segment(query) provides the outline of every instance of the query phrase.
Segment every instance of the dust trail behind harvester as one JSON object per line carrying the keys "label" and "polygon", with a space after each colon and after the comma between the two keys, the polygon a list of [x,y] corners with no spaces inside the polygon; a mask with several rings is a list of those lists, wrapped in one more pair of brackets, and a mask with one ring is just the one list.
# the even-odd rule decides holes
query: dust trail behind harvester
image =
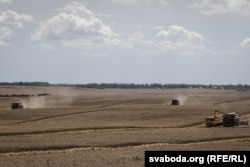
{"label": "dust trail behind harvester", "polygon": [[32,109],[39,108],[44,108],[46,106],[45,103],[46,105],[45,101],[45,97],[41,96],[36,96],[38,97],[31,97],[26,99],[22,99],[21,102],[23,104],[24,108],[28,108]]}
{"label": "dust trail behind harvester", "polygon": [[180,102],[180,105],[184,105],[186,103],[187,99],[187,97],[182,95],[177,96],[177,98]]}

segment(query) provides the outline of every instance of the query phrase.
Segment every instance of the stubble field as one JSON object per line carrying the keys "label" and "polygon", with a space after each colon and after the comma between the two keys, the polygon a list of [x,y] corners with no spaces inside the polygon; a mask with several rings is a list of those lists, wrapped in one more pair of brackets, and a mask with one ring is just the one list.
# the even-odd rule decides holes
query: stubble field
{"label": "stubble field", "polygon": [[[0,97],[0,167],[23,166],[27,167],[36,166],[108,166],[112,167],[123,166],[144,166],[144,151],[149,150],[250,150],[250,126],[240,126],[227,128],[223,127],[205,128],[205,117],[212,116],[215,109],[225,112],[237,112],[240,116],[240,120],[250,120],[250,91],[245,91],[193,89],[87,89],[64,87],[25,87],[3,86],[0,89],[0,95],[27,94],[35,96],[25,97]],[[11,110],[11,102],[23,102],[25,108],[21,110]],[[177,98],[182,102],[180,106],[174,106],[170,105],[172,99]],[[51,94],[49,96],[37,96],[43,93]]]}

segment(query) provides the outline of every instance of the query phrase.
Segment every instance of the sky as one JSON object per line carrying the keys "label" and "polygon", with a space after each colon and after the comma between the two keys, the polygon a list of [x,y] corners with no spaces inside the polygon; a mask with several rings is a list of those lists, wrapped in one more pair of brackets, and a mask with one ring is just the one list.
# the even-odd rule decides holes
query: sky
{"label": "sky", "polygon": [[74,0],[42,0],[0,0],[0,82],[32,82],[37,81],[44,82],[74,84],[97,83],[159,83],[166,84],[170,83],[201,84],[250,84],[250,0]]}

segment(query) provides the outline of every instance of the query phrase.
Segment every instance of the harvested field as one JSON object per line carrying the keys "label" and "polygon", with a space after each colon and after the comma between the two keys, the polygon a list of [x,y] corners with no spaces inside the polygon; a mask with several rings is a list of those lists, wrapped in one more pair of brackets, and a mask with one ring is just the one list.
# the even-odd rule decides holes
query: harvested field
{"label": "harvested field", "polygon": [[[250,150],[250,126],[242,126],[226,128],[222,127],[208,128],[205,127],[205,117],[212,116],[215,109],[225,112],[236,112],[240,115],[240,119],[250,120],[250,91],[244,91],[185,89],[175,89],[171,90],[163,89],[137,89],[133,90],[117,89],[85,89],[65,87],[27,87],[1,86],[0,91],[1,95],[25,94],[34,95],[46,93],[51,96],[4,97],[0,96],[0,166],[108,166],[112,167],[121,166],[144,166],[144,150]],[[25,109],[15,110],[11,110],[11,102],[20,102],[24,103]],[[180,106],[174,106],[171,105],[171,99],[180,99]]]}

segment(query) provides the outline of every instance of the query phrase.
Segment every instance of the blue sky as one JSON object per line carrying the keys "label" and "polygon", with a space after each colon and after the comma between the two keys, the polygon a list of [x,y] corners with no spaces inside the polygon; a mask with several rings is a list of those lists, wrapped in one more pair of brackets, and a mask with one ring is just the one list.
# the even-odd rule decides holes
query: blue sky
{"label": "blue sky", "polygon": [[39,81],[54,83],[174,83],[201,84],[250,84],[250,78],[248,73],[250,69],[250,0],[116,0],[80,0],[76,1],[66,0],[42,0],[0,0],[0,82]]}

